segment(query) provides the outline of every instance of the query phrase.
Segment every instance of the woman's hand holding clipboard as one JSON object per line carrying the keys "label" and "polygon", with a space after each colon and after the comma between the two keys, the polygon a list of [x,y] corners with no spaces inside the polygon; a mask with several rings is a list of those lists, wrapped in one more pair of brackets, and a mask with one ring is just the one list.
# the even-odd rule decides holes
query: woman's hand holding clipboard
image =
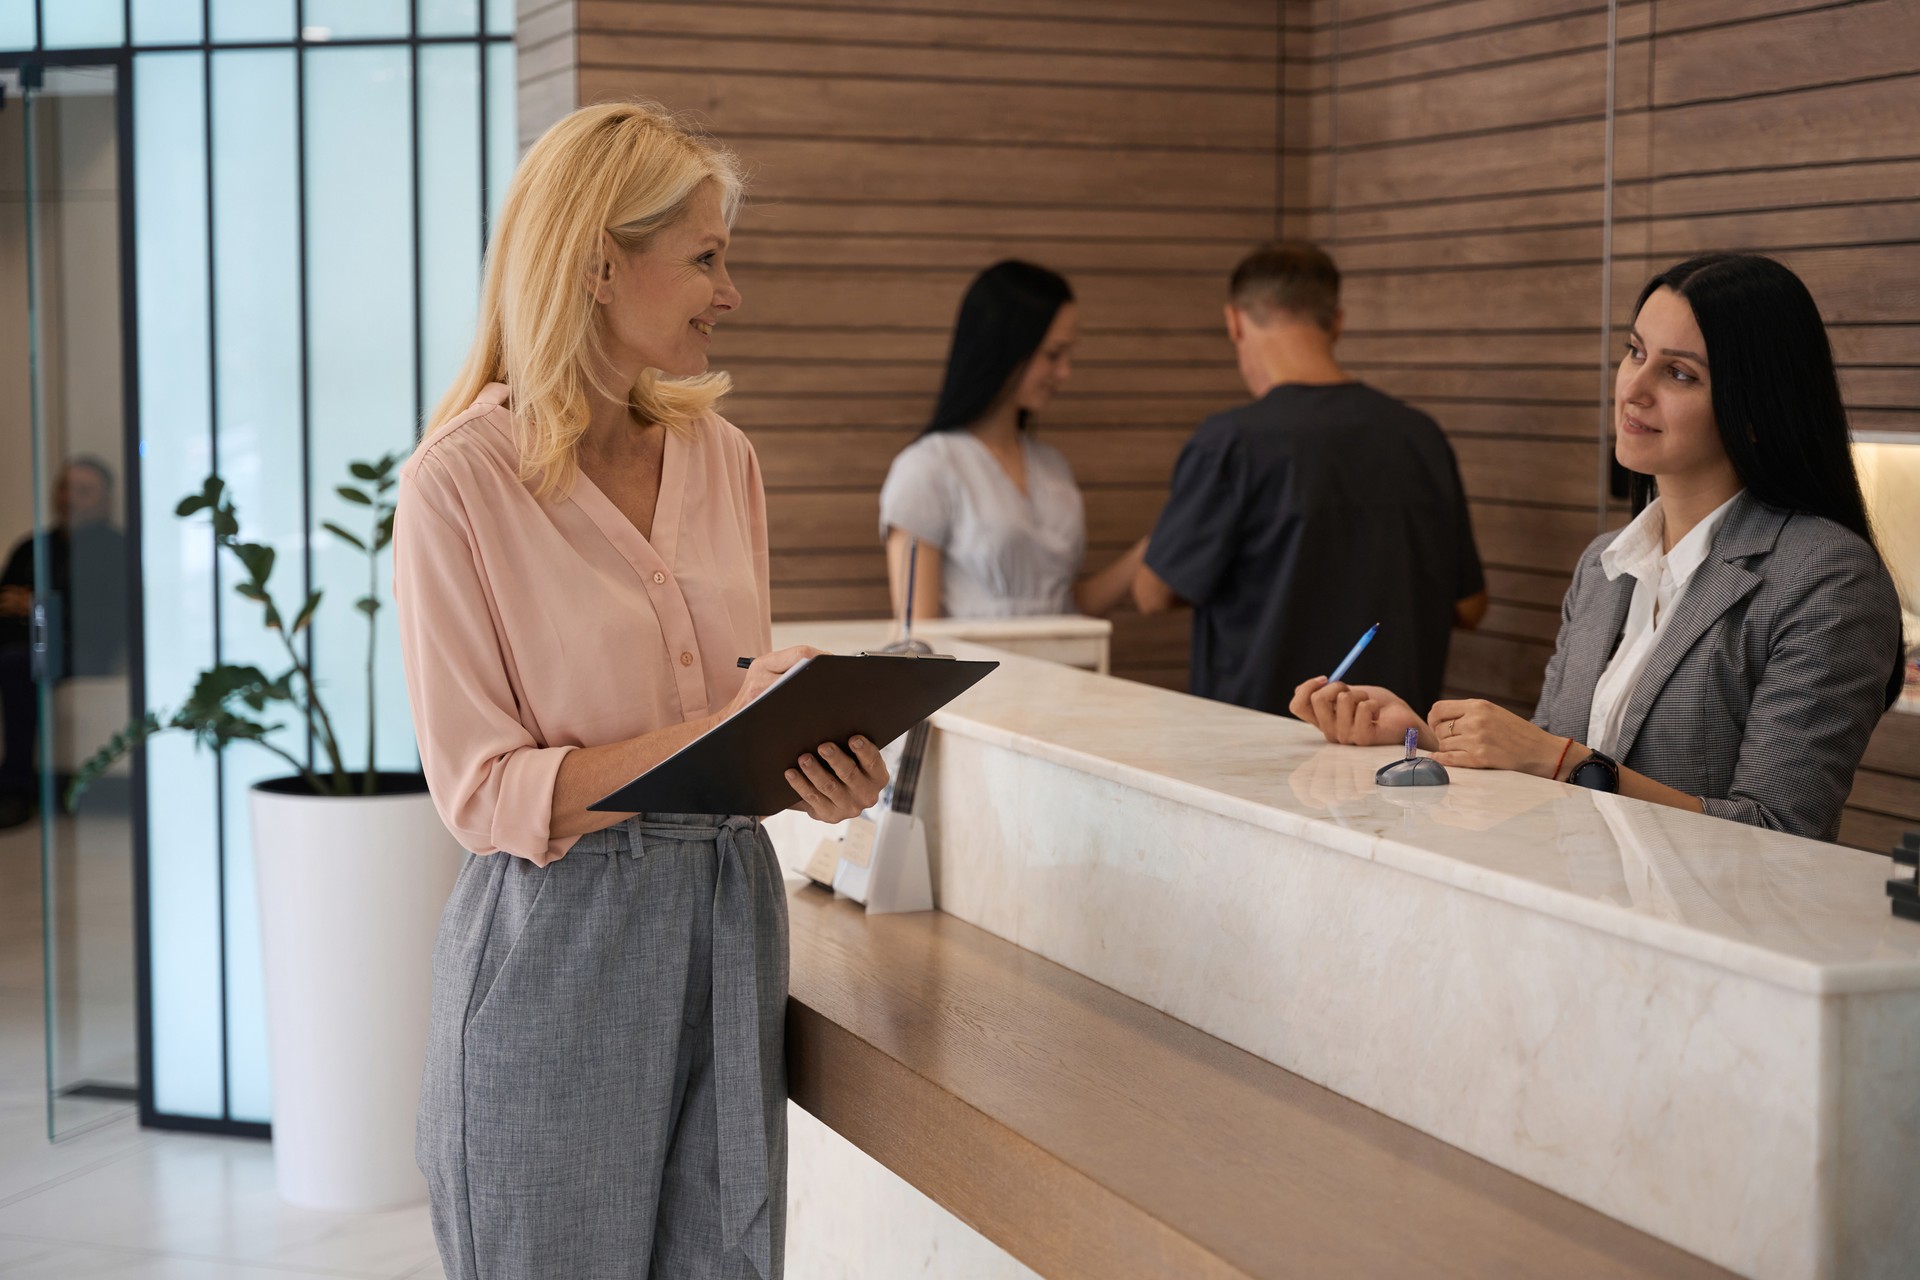
{"label": "woman's hand holding clipboard", "polygon": [[839,822],[874,804],[888,777],[877,750],[985,677],[998,663],[880,655],[842,656],[798,646],[763,656],[748,667],[749,676],[719,725],[589,808],[598,811],[765,815],[798,805],[824,822]]}
{"label": "woman's hand holding clipboard", "polygon": [[[853,735],[844,749],[834,742],[821,742],[815,751],[801,754],[784,775],[798,798],[797,807],[822,823],[838,823],[861,813],[876,802],[890,778],[879,749],[862,735]],[[724,723],[823,651],[803,645],[776,650],[757,659],[739,659],[748,674],[723,716]]]}

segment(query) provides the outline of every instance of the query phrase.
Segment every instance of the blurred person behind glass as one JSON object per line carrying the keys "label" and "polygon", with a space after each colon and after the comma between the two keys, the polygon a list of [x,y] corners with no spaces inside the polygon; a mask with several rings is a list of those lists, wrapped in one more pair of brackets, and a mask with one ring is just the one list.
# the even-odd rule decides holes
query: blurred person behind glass
{"label": "blurred person behind glass", "polygon": [[[117,673],[124,665],[126,566],[126,536],[112,526],[114,477],[105,462],[83,455],[66,463],[52,494],[56,525],[46,535],[50,578],[45,595],[61,644],[55,671],[58,676],[97,676]],[[0,722],[4,722],[4,741],[0,745],[0,829],[21,825],[32,816],[34,791],[33,762],[37,717],[30,644],[30,620],[37,590],[32,535],[15,545],[0,576]]]}

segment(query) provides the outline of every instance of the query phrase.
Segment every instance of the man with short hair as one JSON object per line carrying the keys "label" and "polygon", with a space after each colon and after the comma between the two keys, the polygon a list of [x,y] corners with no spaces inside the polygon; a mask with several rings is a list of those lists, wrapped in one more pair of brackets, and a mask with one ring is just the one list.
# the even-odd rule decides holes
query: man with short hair
{"label": "man with short hair", "polygon": [[1452,626],[1475,627],[1487,609],[1485,585],[1454,454],[1436,422],[1418,410],[1351,377],[1333,356],[1342,325],[1338,268],[1324,251],[1305,241],[1279,241],[1257,249],[1234,270],[1224,316],[1252,402],[1206,418],[1177,460],[1169,495],[1132,586],[1136,605],[1151,615],[1185,602],[1194,608],[1190,693],[1281,714],[1298,683],[1330,672],[1373,623],[1380,629],[1349,675],[1352,683],[1392,687],[1418,708],[1439,700]]}

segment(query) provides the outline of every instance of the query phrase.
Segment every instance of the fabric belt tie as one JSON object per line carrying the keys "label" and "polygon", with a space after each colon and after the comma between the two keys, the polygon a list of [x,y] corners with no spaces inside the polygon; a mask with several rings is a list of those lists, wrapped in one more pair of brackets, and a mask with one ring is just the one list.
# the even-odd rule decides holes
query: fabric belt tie
{"label": "fabric belt tie", "polygon": [[640,836],[673,841],[714,840],[718,859],[712,908],[711,989],[722,1243],[727,1250],[740,1249],[764,1280],[772,1274],[767,1150],[763,1094],[758,971],[750,869],[759,852],[756,818],[730,817],[717,826],[690,826],[667,823],[639,823]]}

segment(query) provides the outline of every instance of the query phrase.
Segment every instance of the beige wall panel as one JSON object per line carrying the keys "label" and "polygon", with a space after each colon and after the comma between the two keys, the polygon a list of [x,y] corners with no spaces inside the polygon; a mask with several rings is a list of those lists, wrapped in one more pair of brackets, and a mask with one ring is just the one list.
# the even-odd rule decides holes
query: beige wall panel
{"label": "beige wall panel", "polygon": [[1582,187],[1599,188],[1604,176],[1604,122],[1597,120],[1516,128],[1496,137],[1469,137],[1343,152],[1337,168],[1340,206],[1422,202],[1471,196],[1502,195]]}
{"label": "beige wall panel", "polygon": [[1051,243],[1115,240],[1188,244],[1215,242],[1230,246],[1252,243],[1273,233],[1273,214],[1270,206],[1240,211],[1183,208],[1171,217],[1164,207],[1081,206],[1071,210],[1020,203],[989,203],[979,199],[947,205],[870,201],[852,193],[837,197],[801,199],[770,194],[753,182],[736,230],[741,236],[757,230],[843,234],[849,236],[900,235],[953,238],[1008,237]]}
{"label": "beige wall panel", "polygon": [[585,0],[580,6],[583,24],[595,34],[646,33],[659,36],[707,36],[802,40],[826,46],[825,56],[833,57],[836,44],[883,45],[950,49],[975,54],[977,67],[991,70],[1007,53],[1152,55],[1155,59],[1186,58],[1210,64],[1239,63],[1272,74],[1276,37],[1269,28],[1193,23],[1169,19],[1163,11],[1160,21],[1096,22],[1009,12],[938,12],[921,5],[890,12],[841,4],[729,3],[724,0],[683,0],[679,3],[652,3],[639,0]]}
{"label": "beige wall panel", "polygon": [[1598,450],[1592,441],[1463,437],[1455,436],[1451,442],[1460,466],[1463,484],[1475,497],[1534,503],[1550,503],[1591,510],[1596,502],[1601,477]]}
{"label": "beige wall panel", "polygon": [[1755,167],[1830,163],[1843,160],[1912,158],[1913,139],[1920,134],[1920,96],[1915,75],[1901,78],[1824,87],[1745,98],[1662,107],[1653,117],[1654,173],[1688,171],[1700,168],[1703,157],[1710,167]]}
{"label": "beige wall panel", "polygon": [[1861,81],[1877,76],[1920,76],[1920,20],[1910,0],[1864,0],[1840,6],[1825,5],[1798,13],[1677,34],[1665,34],[1669,19],[1664,3],[1656,10],[1662,28],[1654,61],[1654,101],[1658,106],[1715,99],[1737,99],[1806,86]]}
{"label": "beige wall panel", "polygon": [[1582,553],[1599,532],[1598,519],[1592,510],[1571,510],[1514,506],[1478,500],[1469,494],[1475,534],[1483,560],[1500,565],[1569,573]]}
{"label": "beige wall panel", "polygon": [[[1273,33],[1278,29],[1274,0],[1194,0],[1181,6],[1175,17],[1161,0],[1021,0],[1019,15],[1027,19],[1091,20],[1161,29],[1184,23],[1245,33]],[[830,7],[847,12],[881,16],[902,13],[1005,22],[1011,16],[1006,0],[830,0]],[[628,6],[621,0],[582,0],[583,22],[589,14],[598,22]]]}
{"label": "beige wall panel", "polygon": [[665,53],[656,61],[631,61],[601,41],[580,67],[580,85],[585,102],[640,93],[700,115],[709,127],[744,150],[744,139],[767,134],[849,139],[1073,145],[1101,148],[1152,147],[1253,153],[1256,163],[1271,170],[1276,118],[1270,89],[1227,92],[1024,84],[1004,81],[970,82],[947,79],[764,74],[728,65],[689,72]]}
{"label": "beige wall panel", "polygon": [[1813,168],[1704,173],[1679,176],[1640,176],[1616,187],[1616,218],[1646,217],[1652,209],[1664,217],[1873,201],[1911,201],[1920,190],[1920,159],[1822,165]]}
{"label": "beige wall panel", "polygon": [[1552,611],[1557,615],[1571,578],[1572,561],[1551,571],[1538,571],[1507,567],[1490,566],[1487,570],[1489,591],[1493,599]]}
{"label": "beige wall panel", "polygon": [[[1468,196],[1441,202],[1413,198],[1389,207],[1360,209],[1342,206],[1336,220],[1327,214],[1324,188],[1316,188],[1320,199],[1302,225],[1302,234],[1337,240],[1415,241],[1472,233],[1592,227],[1597,237],[1603,213],[1603,189],[1597,171],[1592,181],[1573,190],[1562,189],[1519,195]],[[1290,206],[1297,193],[1289,192]]]}
{"label": "beige wall panel", "polygon": [[[1218,155],[1182,151],[1041,146],[1013,147],[960,142],[934,144],[763,137],[730,140],[750,163],[755,194],[762,199],[856,199],[887,202],[924,201],[967,205],[979,202],[1063,206],[1076,205],[1149,207],[1168,215],[1168,234],[1178,234],[1185,210],[1258,214],[1274,207],[1274,164],[1258,157],[1238,157],[1228,164]],[[595,80],[594,91],[620,97],[646,92],[646,77],[582,72],[582,95],[589,95],[588,79]],[[1072,209],[1061,209],[1063,227],[1071,227]]]}
{"label": "beige wall panel", "polygon": [[1468,133],[1538,127],[1541,123],[1603,117],[1606,103],[1606,51],[1603,43],[1579,51],[1441,75],[1398,80],[1361,88],[1341,86],[1337,123],[1339,143],[1343,149]]}
{"label": "beige wall panel", "polygon": [[842,45],[811,37],[803,70],[795,70],[794,42],[757,29],[714,36],[652,32],[631,35],[594,32],[595,65],[601,69],[674,70],[691,66],[732,83],[738,77],[769,73],[804,78],[872,78],[882,82],[944,83],[951,86],[1012,85],[1083,85],[1092,90],[1128,89],[1147,93],[1177,89],[1252,94],[1271,104],[1279,70],[1271,59],[1173,57],[1144,54],[1094,55],[1063,48],[1026,51],[1002,48],[983,59],[981,48],[870,38]]}
{"label": "beige wall panel", "polygon": [[737,275],[765,267],[872,269],[882,267],[941,268],[971,273],[1006,257],[1026,258],[1072,276],[1087,272],[1152,272],[1204,277],[1223,299],[1228,272],[1249,247],[1248,241],[1186,243],[1178,240],[1097,240],[972,236],[963,238],[806,232],[794,233],[771,226],[762,218],[756,228],[739,228],[729,255],[730,268]]}

